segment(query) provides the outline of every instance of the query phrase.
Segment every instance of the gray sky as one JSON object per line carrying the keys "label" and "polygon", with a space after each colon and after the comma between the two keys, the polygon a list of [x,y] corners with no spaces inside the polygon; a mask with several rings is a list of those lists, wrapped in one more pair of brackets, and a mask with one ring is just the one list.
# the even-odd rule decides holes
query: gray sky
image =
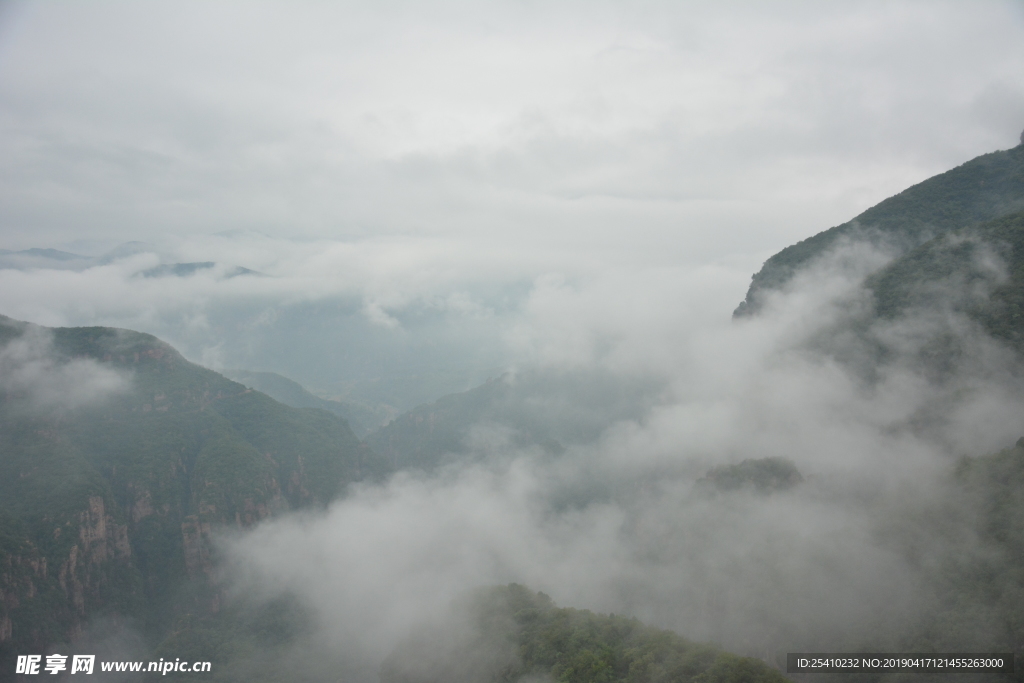
{"label": "gray sky", "polygon": [[[654,330],[651,345],[671,345],[657,330],[726,319],[764,259],[785,246],[845,220],[904,188],[983,153],[1015,146],[1024,123],[1024,8],[1012,2],[692,3],[679,2],[305,3],[94,1],[0,3],[0,249],[55,247],[92,255],[129,240],[148,241],[152,252],[78,271],[0,269],[0,314],[48,325],[111,325],[155,333],[206,366],[279,371],[319,391],[407,407],[475,384],[536,357],[580,355],[640,331]],[[138,277],[159,262],[212,261],[254,269],[273,277],[224,279],[222,270],[183,279]]]}
{"label": "gray sky", "polygon": [[350,240],[382,235],[448,238],[472,245],[591,252],[598,258],[704,262],[736,253],[768,253],[852,216],[902,188],[985,152],[1013,146],[1024,123],[1024,9],[1012,2],[707,3],[534,3],[231,3],[106,1],[87,3],[8,2],[0,13],[0,233],[2,247],[62,246],[96,250],[113,242],[252,229],[278,237]]}

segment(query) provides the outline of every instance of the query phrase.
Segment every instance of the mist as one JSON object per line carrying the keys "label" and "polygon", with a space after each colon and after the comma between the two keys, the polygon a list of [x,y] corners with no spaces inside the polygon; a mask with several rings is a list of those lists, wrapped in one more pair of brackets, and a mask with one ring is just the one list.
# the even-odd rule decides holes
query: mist
{"label": "mist", "polygon": [[[12,2],[0,9],[0,249],[16,252],[50,247],[90,258],[56,261],[31,253],[0,253],[0,311],[42,325],[109,325],[153,333],[204,366],[280,372],[319,393],[403,410],[476,385],[518,364],[531,327],[520,327],[519,314],[544,315],[542,297],[596,281],[682,286],[680,272],[714,271],[735,288],[693,305],[733,307],[753,273],[769,255],[906,187],[986,151],[1015,144],[1024,114],[1024,92],[1017,77],[1022,16],[1016,3],[861,3],[839,6],[665,3],[536,6],[452,3],[326,6],[321,3],[260,6],[113,2],[90,8]],[[137,276],[162,264],[218,263],[184,278]],[[238,266],[266,277],[227,277]]]}
{"label": "mist", "polygon": [[[573,287],[554,282],[534,288],[513,336],[530,350],[524,365],[554,376],[570,370],[616,376],[622,382],[660,372],[650,405],[640,417],[610,418],[596,437],[555,454],[540,448],[517,448],[507,429],[482,423],[468,441],[469,454],[432,473],[399,471],[385,485],[358,487],[324,513],[267,522],[246,536],[227,541],[226,582],[248,597],[297,596],[316,616],[318,646],[354,680],[374,680],[379,663],[419,624],[436,623],[464,593],[478,586],[516,582],[551,595],[558,604],[633,616],[684,635],[773,661],[788,651],[890,650],[938,612],[938,593],[954,553],[990,553],[975,536],[973,509],[951,483],[957,458],[1009,448],[1024,431],[1024,385],[1015,356],[953,310],[922,310],[851,333],[872,305],[861,278],[890,257],[867,245],[841,244],[776,297],[758,319],[735,321],[701,303],[725,287],[715,272],[661,272],[635,278],[628,294],[617,275]],[[789,490],[709,490],[698,482],[713,467],[770,456],[793,462],[805,480]],[[932,375],[916,356],[924,339],[953,334],[967,352],[942,376]],[[948,645],[958,650],[983,641],[994,626],[982,616]],[[572,385],[562,387],[567,416],[574,404]],[[863,373],[866,356],[884,359],[872,373]]]}
{"label": "mist", "polygon": [[99,404],[113,395],[126,393],[131,388],[131,376],[105,366],[90,358],[66,358],[54,350],[52,333],[29,325],[22,335],[10,341],[0,350],[0,389],[9,405],[17,409],[32,411],[57,410],[71,410],[82,406]]}
{"label": "mist", "polygon": [[[477,587],[516,582],[568,606],[626,615],[774,663],[786,651],[896,650],[951,608],[941,598],[954,567],[983,561],[997,573],[1007,562],[978,534],[978,505],[951,478],[959,459],[1007,449],[1024,433],[1024,380],[1018,357],[964,312],[1009,276],[997,253],[979,248],[974,279],[929,286],[898,317],[878,317],[864,280],[897,256],[885,241],[843,241],[765,299],[758,316],[732,319],[754,272],[773,253],[979,154],[1015,146],[1024,116],[1024,15],[1014,2],[716,3],[342,3],[133,3],[115,1],[95,6],[14,2],[0,4],[0,314],[44,326],[114,326],[153,334],[209,369],[278,372],[320,396],[359,403],[380,420],[488,382],[507,391],[439,461],[351,487],[327,509],[267,519],[248,531],[219,531],[220,586],[228,610],[287,604],[309,622],[276,666],[316,677],[375,682],[382,661],[425,626],[467,639],[463,597]],[[91,360],[55,358],[47,336],[31,332],[0,350],[0,388],[34,410],[70,410],[127,391],[132,379]],[[777,489],[716,487],[709,471],[764,459],[793,464],[803,481]],[[984,605],[929,641],[961,652],[1005,637]],[[93,641],[134,653],[140,638],[97,623]]]}

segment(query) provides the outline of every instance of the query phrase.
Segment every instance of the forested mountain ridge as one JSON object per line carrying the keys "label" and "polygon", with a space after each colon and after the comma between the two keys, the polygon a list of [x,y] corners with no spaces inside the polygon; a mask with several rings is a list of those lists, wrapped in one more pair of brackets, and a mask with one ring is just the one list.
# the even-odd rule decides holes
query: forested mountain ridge
{"label": "forested mountain ridge", "polygon": [[319,409],[294,409],[184,359],[172,347],[150,335],[111,328],[45,328],[0,317],[0,665],[7,671],[10,657],[75,640],[96,616],[135,620],[155,644],[182,613],[208,614],[219,610],[222,597],[210,577],[217,559],[210,535],[220,526],[246,528],[280,511],[328,504],[348,483],[384,476],[388,467],[356,438],[343,420]]}
{"label": "forested mountain ridge", "polygon": [[637,420],[656,402],[663,387],[656,382],[644,379],[626,381],[602,373],[546,372],[507,373],[467,391],[449,395],[404,413],[366,437],[367,443],[396,469],[413,468],[428,471],[474,452],[493,450],[492,444],[503,443],[512,450],[533,449],[556,455],[575,443],[590,442],[615,421],[625,419]]}
{"label": "forested mountain ridge", "polygon": [[461,629],[432,626],[417,630],[382,663],[380,683],[490,683],[545,680],[561,683],[782,683],[787,680],[780,672],[757,659],[740,657],[708,645],[694,643],[670,631],[647,627],[636,619],[559,607],[544,593],[535,593],[518,584],[479,589],[457,606],[458,617],[469,622],[461,625],[468,636],[452,636]]}
{"label": "forested mountain ridge", "polygon": [[470,428],[488,418],[492,412],[493,404],[505,400],[511,392],[511,386],[501,379],[494,379],[469,391],[445,396],[430,404],[417,407],[399,416],[367,437],[367,442],[396,469],[411,467],[429,470],[439,465],[449,456],[463,451]]}
{"label": "forested mountain ridge", "polygon": [[983,155],[911,187],[865,211],[850,221],[817,234],[788,247],[769,258],[753,277],[745,298],[733,313],[737,318],[759,311],[764,293],[782,288],[796,273],[843,238],[867,239],[898,252],[905,252],[937,236],[978,224],[1024,209],[1024,143],[1011,149]]}
{"label": "forested mountain ridge", "polygon": [[988,334],[1024,353],[1024,210],[980,225],[963,228],[929,240],[868,278],[866,285],[873,294],[876,315],[885,319],[893,319],[912,310],[946,310],[964,313],[980,323]]}

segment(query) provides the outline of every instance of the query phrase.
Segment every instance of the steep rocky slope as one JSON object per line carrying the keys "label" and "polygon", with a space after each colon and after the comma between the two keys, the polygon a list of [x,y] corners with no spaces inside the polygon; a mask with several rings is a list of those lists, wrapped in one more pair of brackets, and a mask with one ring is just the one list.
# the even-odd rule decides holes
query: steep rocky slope
{"label": "steep rocky slope", "polygon": [[217,547],[210,541],[219,529],[244,529],[277,512],[325,505],[352,482],[381,477],[388,468],[337,416],[320,410],[291,408],[186,360],[171,347],[150,335],[108,328],[43,328],[0,317],[0,667],[15,653],[35,652],[77,639],[99,617],[134,621],[155,644],[180,615],[218,612],[223,599],[213,578]]}

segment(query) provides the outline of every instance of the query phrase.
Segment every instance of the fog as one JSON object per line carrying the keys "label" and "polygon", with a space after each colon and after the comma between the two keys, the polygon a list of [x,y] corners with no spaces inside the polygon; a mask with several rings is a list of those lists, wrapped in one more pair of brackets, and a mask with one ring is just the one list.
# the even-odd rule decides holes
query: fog
{"label": "fog", "polygon": [[[986,255],[981,280],[921,294],[931,304],[893,320],[876,320],[862,279],[894,257],[886,248],[845,241],[767,299],[759,316],[731,319],[754,271],[777,250],[851,218],[886,197],[983,153],[1016,145],[1024,115],[1024,14],[1014,2],[715,3],[272,3],[112,2],[86,5],[9,2],[0,11],[0,314],[47,326],[107,325],[153,333],[205,367],[281,372],[323,397],[346,398],[392,414],[495,380],[517,384],[523,412],[566,427],[556,450],[522,444],[516,424],[491,417],[473,426],[462,450],[435,470],[399,471],[383,484],[355,486],[323,513],[286,516],[221,540],[228,601],[255,603],[291,595],[313,616],[315,628],[296,642],[292,662],[357,681],[375,681],[381,660],[419,624],[446,618],[455,599],[476,586],[520,582],[563,605],[628,615],[767,660],[787,651],[891,648],[936,610],[951,550],[987,556],[949,476],[957,458],[1005,449],[1024,433],[1024,386],[1016,357],[948,303],[982,298],[1006,274],[996,255]],[[86,361],[52,362],[44,339],[24,339],[0,353],[0,382],[30,393],[36,406],[73,405],[124,389],[126,380]],[[767,457],[787,458],[805,478],[797,487],[773,492],[717,491],[696,483],[712,468]],[[934,338],[949,340],[962,352],[938,373],[920,351]],[[951,651],[986,641],[986,613],[957,630]]]}
{"label": "fog", "polygon": [[[470,438],[470,454],[432,474],[399,472],[385,485],[356,488],[324,514],[280,519],[227,543],[232,563],[224,578],[246,596],[296,595],[317,615],[319,646],[354,680],[374,680],[379,662],[418,624],[438,620],[458,597],[476,586],[518,582],[551,595],[559,604],[627,615],[772,661],[787,651],[840,651],[864,647],[890,650],[932,614],[954,546],[961,562],[988,552],[974,539],[973,512],[953,489],[950,472],[958,457],[1009,448],[1024,431],[1024,383],[1015,357],[952,310],[918,310],[896,321],[878,321],[856,335],[850,331],[871,307],[860,278],[889,257],[857,243],[841,245],[773,299],[761,317],[735,322],[701,304],[722,286],[714,272],[653,273],[636,279],[628,297],[616,275],[583,285],[548,284],[534,289],[514,336],[529,348],[531,368],[610,374],[626,380],[655,373],[663,380],[655,404],[638,419],[610,420],[598,437],[555,455],[539,449],[516,449],[508,434],[485,424]],[[695,484],[711,467],[764,457],[787,457],[806,479],[792,490],[710,492]],[[923,339],[951,333],[966,351],[950,371],[936,377],[917,357]],[[956,650],[982,642],[991,623],[983,615],[950,644]],[[886,358],[866,375],[862,358]],[[572,406],[572,387],[565,387],[565,406]]]}
{"label": "fog", "polygon": [[393,236],[442,237],[504,249],[574,250],[668,262],[703,262],[731,253],[767,253],[845,219],[901,189],[986,151],[1015,144],[1024,112],[1024,91],[1019,81],[1021,8],[1014,2],[863,2],[824,6],[813,3],[574,3],[356,3],[137,3],[113,1],[94,6],[8,2],[0,12],[0,230],[7,249],[50,247],[92,254],[126,241],[240,230],[307,239]]}
{"label": "fog", "polygon": [[[519,315],[543,316],[546,301],[587,282],[613,296],[636,297],[640,284],[678,286],[695,272],[733,283],[690,305],[733,307],[764,258],[791,243],[846,220],[893,193],[987,151],[1016,145],[1023,116],[1021,8],[1014,2],[781,4],[616,3],[365,4],[109,3],[89,7],[12,2],[0,6],[0,250],[53,248],[93,258],[56,261],[33,254],[0,254],[0,312],[44,325],[114,325],[156,334],[205,366],[281,372],[319,393],[402,410],[478,384],[517,365],[531,329]],[[218,268],[186,278],[134,277],[161,264],[217,262]],[[549,352],[573,355],[594,340],[560,339],[573,345]],[[104,260],[103,255],[126,241],[144,243]],[[238,266],[268,277],[225,277]]]}
{"label": "fog", "polygon": [[30,326],[18,337],[7,342],[0,351],[0,389],[11,407],[20,410],[73,409],[86,405],[101,403],[110,396],[127,392],[132,384],[130,375],[104,366],[92,358],[65,358],[54,351],[52,335],[49,331]]}

